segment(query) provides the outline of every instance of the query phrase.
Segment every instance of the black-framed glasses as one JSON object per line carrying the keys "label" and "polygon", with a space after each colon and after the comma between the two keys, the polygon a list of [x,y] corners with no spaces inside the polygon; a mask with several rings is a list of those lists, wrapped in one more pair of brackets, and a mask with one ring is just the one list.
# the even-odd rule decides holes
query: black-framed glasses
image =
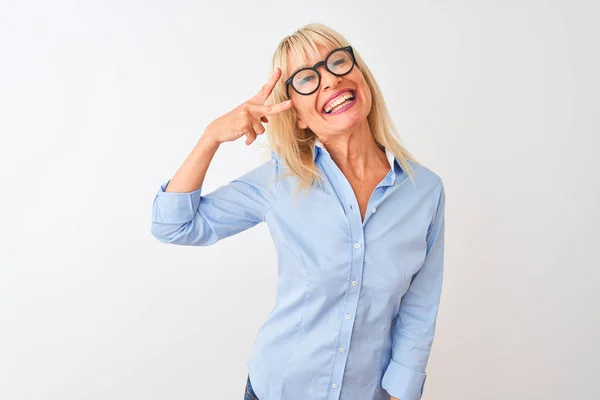
{"label": "black-framed glasses", "polygon": [[293,73],[289,79],[285,81],[286,87],[286,93],[289,99],[289,89],[290,84],[294,90],[301,95],[309,95],[313,93],[319,88],[321,81],[321,75],[317,69],[323,65],[332,75],[341,76],[348,74],[353,68],[355,64],[354,54],[351,46],[347,46],[341,48],[335,49],[328,54],[324,61],[320,61],[312,67],[303,68]]}

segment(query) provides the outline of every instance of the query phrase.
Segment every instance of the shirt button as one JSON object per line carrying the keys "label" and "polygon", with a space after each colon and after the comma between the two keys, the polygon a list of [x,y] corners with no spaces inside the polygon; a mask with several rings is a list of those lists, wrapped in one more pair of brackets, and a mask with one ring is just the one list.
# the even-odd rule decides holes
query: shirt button
{"label": "shirt button", "polygon": [[346,313],[345,318],[349,320],[351,317],[348,313],[347,315]]}
{"label": "shirt button", "polygon": [[360,247],[360,243],[355,243],[354,247],[355,245],[355,248],[359,248]]}
{"label": "shirt button", "polygon": [[339,353],[340,351],[342,353],[344,350],[343,346],[342,348],[341,346],[339,349]]}
{"label": "shirt button", "polygon": [[333,388],[337,388],[338,385],[335,383],[333,383],[332,386]]}
{"label": "shirt button", "polygon": [[357,281],[355,279],[353,282],[352,280],[352,285],[355,286],[357,285]]}
{"label": "shirt button", "polygon": [[376,212],[376,208],[373,208],[372,211],[372,213],[375,213]]}

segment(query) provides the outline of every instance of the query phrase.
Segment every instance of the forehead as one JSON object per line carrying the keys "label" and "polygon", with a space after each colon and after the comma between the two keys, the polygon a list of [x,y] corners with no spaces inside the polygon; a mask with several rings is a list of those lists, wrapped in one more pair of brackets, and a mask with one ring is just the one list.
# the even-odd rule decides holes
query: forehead
{"label": "forehead", "polygon": [[299,69],[307,67],[311,67],[318,62],[324,60],[327,55],[335,48],[331,45],[326,46],[319,43],[316,44],[317,49],[316,53],[312,48],[308,48],[298,52],[291,50],[288,54],[288,69],[290,73]]}

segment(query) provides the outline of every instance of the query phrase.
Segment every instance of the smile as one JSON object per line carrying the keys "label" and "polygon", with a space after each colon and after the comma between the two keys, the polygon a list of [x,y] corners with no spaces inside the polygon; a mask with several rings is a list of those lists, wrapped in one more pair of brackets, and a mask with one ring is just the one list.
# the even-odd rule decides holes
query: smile
{"label": "smile", "polygon": [[352,107],[356,102],[357,97],[355,91],[350,91],[343,94],[329,103],[324,107],[323,113],[329,115],[335,115],[343,112]]}

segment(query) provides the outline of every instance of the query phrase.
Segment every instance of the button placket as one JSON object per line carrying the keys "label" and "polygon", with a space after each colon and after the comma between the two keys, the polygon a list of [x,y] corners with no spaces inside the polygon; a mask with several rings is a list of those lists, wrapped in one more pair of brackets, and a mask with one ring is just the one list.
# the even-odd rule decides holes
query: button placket
{"label": "button placket", "polygon": [[[358,204],[352,201],[354,195],[349,184],[342,188],[335,186],[335,183],[345,184],[344,177],[337,170],[334,170],[337,180],[333,183],[335,192],[339,193],[340,203],[346,205],[346,215],[349,228],[349,244],[355,248],[353,252],[351,246],[350,278],[351,286],[346,289],[359,289],[358,284],[358,277],[362,276],[364,257],[364,226],[359,209]],[[329,382],[331,393],[327,400],[337,400],[340,394],[347,358],[349,354],[349,348],[358,305],[359,290],[350,290],[347,298],[343,305],[342,312],[341,326],[338,338],[338,346],[333,348],[334,353],[335,365],[333,373]],[[366,210],[370,211],[374,207],[374,203]],[[371,214],[367,211],[367,215]]]}

